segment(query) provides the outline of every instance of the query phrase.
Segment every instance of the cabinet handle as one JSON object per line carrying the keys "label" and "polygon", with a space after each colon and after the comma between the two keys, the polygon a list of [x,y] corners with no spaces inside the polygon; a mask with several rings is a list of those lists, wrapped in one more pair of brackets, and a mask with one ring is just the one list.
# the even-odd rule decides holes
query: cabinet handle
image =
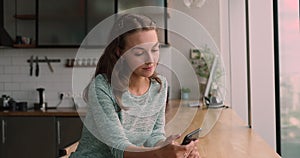
{"label": "cabinet handle", "polygon": [[60,121],[57,121],[57,141],[59,145],[61,142],[60,129]]}
{"label": "cabinet handle", "polygon": [[5,135],[5,130],[6,126],[5,128],[6,124],[5,120],[2,120],[2,144],[5,144],[6,139],[5,141],[6,138]]}

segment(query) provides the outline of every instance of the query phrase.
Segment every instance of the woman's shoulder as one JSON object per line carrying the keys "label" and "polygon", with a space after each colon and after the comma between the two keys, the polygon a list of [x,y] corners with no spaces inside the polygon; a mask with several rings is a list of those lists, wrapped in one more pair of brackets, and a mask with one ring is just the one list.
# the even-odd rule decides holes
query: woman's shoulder
{"label": "woman's shoulder", "polygon": [[107,78],[105,74],[99,74],[95,77],[95,81],[100,82],[107,82]]}
{"label": "woman's shoulder", "polygon": [[167,87],[168,85],[166,77],[160,74],[159,74],[156,76],[160,79],[163,86]]}
{"label": "woman's shoulder", "polygon": [[94,81],[96,85],[109,86],[108,80],[105,74],[99,74],[95,77]]}
{"label": "woman's shoulder", "polygon": [[167,81],[166,77],[160,74],[157,75],[157,76],[162,82],[163,83],[167,82]]}
{"label": "woman's shoulder", "polygon": [[93,79],[91,83],[92,87],[90,88],[94,87],[97,90],[101,90],[99,89],[106,91],[110,91],[111,88],[109,87],[111,87],[107,79],[106,75],[102,74],[97,75],[94,79]]}
{"label": "woman's shoulder", "polygon": [[167,89],[168,85],[166,77],[160,74],[156,74],[158,75],[156,77],[160,79],[161,84],[157,81],[153,79],[152,82],[152,83],[154,86],[155,87],[163,90]]}
{"label": "woman's shoulder", "polygon": [[93,79],[89,87],[89,93],[91,97],[97,96],[99,98],[104,97],[108,97],[113,98],[113,94],[112,89],[105,75],[101,74],[99,74]]}

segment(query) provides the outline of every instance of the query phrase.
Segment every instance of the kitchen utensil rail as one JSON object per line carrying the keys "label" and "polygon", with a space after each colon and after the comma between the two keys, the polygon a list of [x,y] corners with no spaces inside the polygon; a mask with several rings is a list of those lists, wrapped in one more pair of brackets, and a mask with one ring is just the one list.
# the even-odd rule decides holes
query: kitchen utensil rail
{"label": "kitchen utensil rail", "polygon": [[[42,59],[38,59],[38,62],[41,63],[49,63],[47,62],[54,63],[59,63],[62,61],[59,59],[47,59],[49,60]],[[30,59],[28,59],[27,62],[30,63]],[[36,62],[36,59],[34,59],[33,62]]]}

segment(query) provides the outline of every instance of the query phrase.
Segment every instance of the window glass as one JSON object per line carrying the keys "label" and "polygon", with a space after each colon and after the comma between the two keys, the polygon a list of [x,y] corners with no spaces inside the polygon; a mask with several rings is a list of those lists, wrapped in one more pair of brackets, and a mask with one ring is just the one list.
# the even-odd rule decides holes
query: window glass
{"label": "window glass", "polygon": [[279,51],[280,73],[280,100],[281,122],[281,147],[282,157],[289,158],[298,158],[300,154],[300,88],[300,63],[299,65],[300,55],[299,51],[300,49],[299,10],[299,0],[278,0],[278,17],[279,45]]}

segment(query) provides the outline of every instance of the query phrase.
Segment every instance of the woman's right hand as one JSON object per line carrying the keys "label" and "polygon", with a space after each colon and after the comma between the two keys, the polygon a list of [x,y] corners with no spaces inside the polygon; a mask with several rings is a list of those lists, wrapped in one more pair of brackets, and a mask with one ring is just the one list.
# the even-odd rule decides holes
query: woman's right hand
{"label": "woman's right hand", "polygon": [[[174,141],[180,137],[180,135],[173,135],[169,137],[168,137],[165,142],[161,144],[162,146],[162,147],[156,150],[155,153],[156,157],[159,158],[188,158],[191,153],[194,153],[194,150],[197,149],[197,141],[190,141],[192,142],[186,145],[181,145]],[[197,157],[193,155],[193,157],[197,158]]]}

